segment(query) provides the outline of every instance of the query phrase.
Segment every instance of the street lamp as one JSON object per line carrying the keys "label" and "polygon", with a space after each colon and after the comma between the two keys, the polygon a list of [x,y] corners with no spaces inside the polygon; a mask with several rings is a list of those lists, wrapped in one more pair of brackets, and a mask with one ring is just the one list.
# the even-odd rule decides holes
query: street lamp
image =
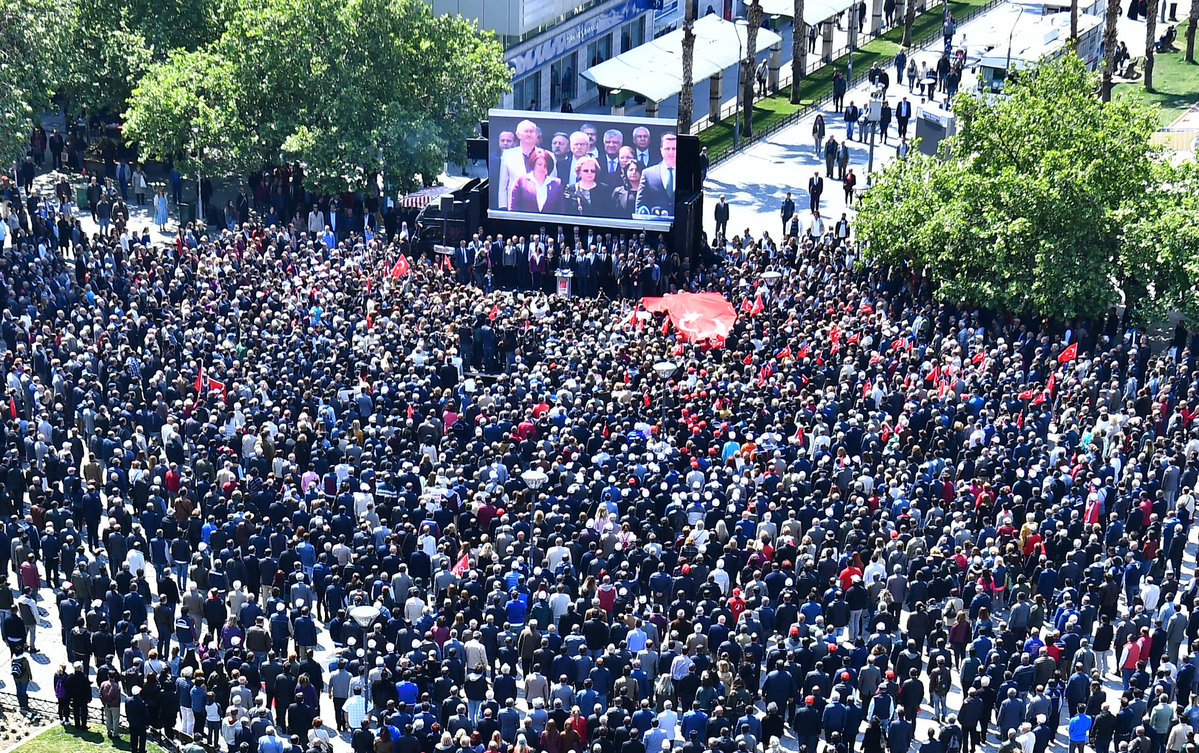
{"label": "street lamp", "polygon": [[521,478],[528,487],[535,491],[543,486],[548,480],[548,476],[542,471],[538,469],[532,469],[524,471],[521,475]]}
{"label": "street lamp", "polygon": [[677,364],[668,360],[664,360],[654,364],[652,368],[658,376],[664,380],[674,373],[677,368]]}
{"label": "street lamp", "polygon": [[1020,4],[1016,18],[1010,30],[1008,43],[1007,54],[1004,73],[1004,88],[1006,88],[1007,81],[1010,79],[1011,71],[1011,66],[1012,46],[1014,37],[1014,33],[1024,11],[1024,6]]}
{"label": "street lamp", "polygon": [[743,46],[740,29],[749,27],[746,19],[738,16],[734,21],[734,31],[738,44],[738,73],[736,83],[735,101],[736,105],[734,124],[734,152],[739,149],[741,122],[741,100],[744,86],[743,75],[746,75],[746,65],[743,59]]}
{"label": "street lamp", "polygon": [[869,155],[867,173],[868,177],[872,172],[873,166],[877,126],[881,118],[881,108],[885,98],[885,90],[879,85],[871,94],[871,99],[868,106],[867,117],[870,132],[869,137]]}
{"label": "street lamp", "polygon": [[359,605],[349,609],[349,615],[359,627],[363,629],[364,633],[368,630],[381,613],[378,607],[371,605]]}

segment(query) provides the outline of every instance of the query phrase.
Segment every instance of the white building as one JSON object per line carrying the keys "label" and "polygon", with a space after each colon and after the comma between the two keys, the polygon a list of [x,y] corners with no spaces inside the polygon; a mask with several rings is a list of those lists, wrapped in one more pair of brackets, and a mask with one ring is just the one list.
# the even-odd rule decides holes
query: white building
{"label": "white building", "polygon": [[[1013,71],[1031,67],[1040,62],[1058,58],[1066,52],[1070,33],[1069,5],[1053,0],[1016,0],[992,11],[993,22],[983,36],[966,38],[967,54],[977,65],[977,84],[980,91],[1000,92],[1009,66]],[[1091,70],[1097,70],[1102,60],[1102,35],[1104,20],[1102,16],[1080,11],[1078,52]],[[1090,8],[1106,9],[1106,2],[1080,2]]]}
{"label": "white building", "polygon": [[640,45],[653,38],[656,15],[664,0],[427,0],[437,14],[458,14],[478,21],[481,28],[495,32],[504,47],[506,60],[512,69],[513,89],[497,106],[512,109],[525,109],[535,102],[535,109],[558,111],[566,98],[576,105],[596,100],[599,94],[594,85],[579,76],[581,71]]}

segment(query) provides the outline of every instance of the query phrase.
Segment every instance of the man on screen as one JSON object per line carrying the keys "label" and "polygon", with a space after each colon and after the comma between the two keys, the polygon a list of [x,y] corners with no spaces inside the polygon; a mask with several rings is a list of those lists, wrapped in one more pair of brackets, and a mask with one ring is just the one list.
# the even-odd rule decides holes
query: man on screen
{"label": "man on screen", "polygon": [[660,145],[661,161],[645,170],[637,202],[638,214],[647,212],[651,215],[674,217],[675,193],[677,182],[677,136],[671,132],[662,135]]}
{"label": "man on screen", "polygon": [[559,166],[557,173],[566,182],[573,185],[578,179],[578,166],[583,157],[589,157],[590,146],[591,142],[587,134],[581,130],[573,133],[569,136],[570,157],[566,162],[565,166]]}
{"label": "man on screen", "polygon": [[604,134],[603,138],[604,154],[601,160],[602,170],[602,182],[614,185],[620,182],[620,154],[623,144],[623,133],[616,129],[609,129]]}
{"label": "man on screen", "polygon": [[571,161],[570,138],[568,133],[559,131],[553,134],[551,141],[551,151],[555,161],[556,167],[555,174],[564,184],[568,183],[566,170],[569,166]]}
{"label": "man on screen", "polygon": [[598,129],[593,125],[589,123],[584,125],[579,129],[588,136],[590,146],[588,152],[590,156],[599,159],[599,151],[597,146],[598,136]]}
{"label": "man on screen", "polygon": [[635,158],[647,167],[654,165],[658,161],[651,152],[651,135],[649,129],[643,126],[639,126],[633,130],[633,143],[635,150]]}
{"label": "man on screen", "polygon": [[504,210],[508,209],[512,190],[517,180],[531,171],[533,152],[537,148],[540,137],[540,128],[532,121],[527,119],[519,122],[515,130],[518,143],[502,153],[500,164],[498,202],[498,208]]}

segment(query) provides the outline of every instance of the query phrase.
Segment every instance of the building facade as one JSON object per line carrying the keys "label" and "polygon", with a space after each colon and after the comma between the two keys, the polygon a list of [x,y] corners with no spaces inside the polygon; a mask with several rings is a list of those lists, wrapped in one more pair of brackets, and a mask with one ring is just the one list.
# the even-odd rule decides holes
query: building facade
{"label": "building facade", "polygon": [[600,95],[595,86],[580,76],[581,71],[642,44],[654,36],[656,15],[665,0],[429,0],[435,12],[441,14],[457,14],[477,20],[481,28],[495,32],[504,47],[506,60],[512,70],[513,88],[497,106],[509,109],[531,109],[558,112],[566,100],[577,106],[597,100]]}

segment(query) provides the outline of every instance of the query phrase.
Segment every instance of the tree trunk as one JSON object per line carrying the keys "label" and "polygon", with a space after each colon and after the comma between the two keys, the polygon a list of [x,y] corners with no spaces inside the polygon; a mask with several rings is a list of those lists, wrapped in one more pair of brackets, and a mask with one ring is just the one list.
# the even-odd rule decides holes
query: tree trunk
{"label": "tree trunk", "polygon": [[1072,45],[1077,46],[1079,38],[1079,0],[1071,0],[1070,9],[1070,35],[1069,39]]}
{"label": "tree trunk", "polygon": [[1153,73],[1155,52],[1154,47],[1156,40],[1157,17],[1159,12],[1159,3],[1164,0],[1148,0],[1147,5],[1146,30],[1146,43],[1144,73],[1144,87],[1146,91],[1153,91]]}
{"label": "tree trunk", "polygon": [[1189,13],[1189,25],[1185,35],[1186,39],[1186,45],[1185,60],[1189,63],[1195,63],[1195,50],[1196,32],[1199,27],[1199,0],[1192,0]]}
{"label": "tree trunk", "polygon": [[[791,104],[799,104],[801,100],[800,89],[800,82],[804,77],[806,73],[807,39],[807,25],[803,20],[804,0],[794,0],[794,27],[792,57],[792,73]],[[1193,1],[1199,4],[1199,0]]]}
{"label": "tree trunk", "polygon": [[682,80],[679,98],[678,117],[678,131],[685,134],[690,132],[693,120],[694,94],[694,58],[695,36],[693,28],[695,19],[695,4],[698,0],[685,0],[686,4],[682,50]]}
{"label": "tree trunk", "polygon": [[[1120,3],[1115,0],[1108,0],[1105,18],[1105,26],[1103,38],[1104,64],[1102,73],[1101,100],[1110,103],[1115,69],[1114,58],[1118,42],[1117,25],[1121,10]],[[1134,3],[1137,0],[1126,0]]]}
{"label": "tree trunk", "polygon": [[916,14],[916,0],[907,0],[905,9],[904,22],[904,32],[901,47],[906,48],[910,48],[912,43],[912,30]]}
{"label": "tree trunk", "polygon": [[742,132],[743,137],[752,137],[752,118],[755,89],[756,49],[758,32],[762,22],[764,13],[759,0],[753,0],[752,4],[748,7],[747,16],[748,27],[747,32],[746,57],[744,62],[743,97],[743,108],[744,126]]}

